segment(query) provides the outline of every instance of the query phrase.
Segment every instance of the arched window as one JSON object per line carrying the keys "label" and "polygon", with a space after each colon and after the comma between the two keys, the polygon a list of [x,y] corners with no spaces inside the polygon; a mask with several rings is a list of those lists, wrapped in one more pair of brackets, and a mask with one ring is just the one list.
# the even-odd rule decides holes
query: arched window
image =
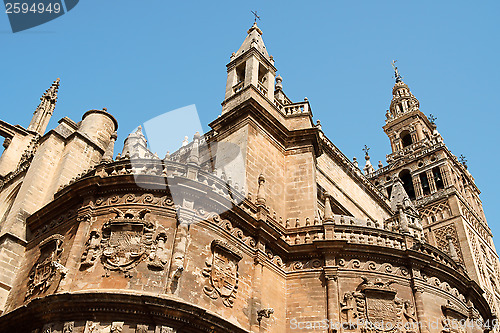
{"label": "arched window", "polygon": [[413,143],[411,135],[408,130],[403,130],[400,135],[400,139],[402,140],[403,147],[405,147],[409,146]]}
{"label": "arched window", "polygon": [[430,187],[426,172],[423,172],[419,174],[423,195],[427,195],[430,194]]}
{"label": "arched window", "polygon": [[409,170],[405,169],[400,172],[399,176],[402,182],[403,182],[403,186],[408,195],[410,199],[414,200],[415,198],[415,193],[412,180],[412,177]]}
{"label": "arched window", "polygon": [[434,181],[436,185],[437,190],[443,189],[444,187],[444,185],[442,175],[439,167],[434,167],[432,170]]}

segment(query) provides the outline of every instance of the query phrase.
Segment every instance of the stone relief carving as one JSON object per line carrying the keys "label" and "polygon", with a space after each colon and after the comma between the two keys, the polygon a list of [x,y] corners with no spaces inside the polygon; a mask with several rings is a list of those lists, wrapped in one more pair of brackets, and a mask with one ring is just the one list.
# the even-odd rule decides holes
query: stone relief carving
{"label": "stone relief carving", "polygon": [[[158,266],[164,259],[164,253],[159,253],[157,244],[160,243],[161,251],[165,250],[162,244],[166,238],[165,233],[161,238],[159,234],[155,242],[153,239],[155,225],[145,219],[146,214],[151,211],[144,209],[137,212],[130,210],[124,212],[116,208],[111,208],[110,212],[116,213],[116,217],[112,218],[103,225],[101,232],[94,230],[91,231],[81,258],[81,270],[86,269],[94,264],[99,256],[105,269],[109,271],[122,271],[127,277],[131,276],[130,270],[135,267],[144,259],[148,257],[154,261],[156,256],[158,256]],[[153,242],[156,246],[154,253],[152,252]]]}
{"label": "stone relief carving", "polygon": [[442,329],[441,332],[444,333],[465,333],[465,325],[463,325],[464,321],[468,318],[468,310],[454,304],[448,300],[446,304],[441,306],[441,309],[443,314],[441,318]]}
{"label": "stone relief carving", "polygon": [[75,325],[73,321],[71,322],[65,322],[63,326],[63,333],[73,333],[74,331],[74,327]]}
{"label": "stone relief carving", "polygon": [[150,261],[147,266],[151,269],[162,270],[165,268],[168,261],[168,254],[166,246],[167,236],[165,232],[160,232],[156,237],[152,247],[151,252],[149,257]]}
{"label": "stone relief carving", "polygon": [[100,241],[101,234],[96,230],[92,230],[88,239],[85,245],[85,249],[83,253],[82,258],[81,268],[86,268],[93,265],[95,261],[98,257],[100,253],[100,245],[101,239]]}
{"label": "stone relief carving", "polygon": [[138,324],[136,328],[135,333],[148,333],[148,325],[140,324]]}
{"label": "stone relief carving", "polygon": [[171,197],[167,196],[156,196],[150,193],[146,193],[141,195],[138,195],[131,193],[123,195],[114,195],[106,197],[97,198],[93,204],[93,206],[97,207],[104,206],[110,206],[118,204],[128,204],[126,203],[135,204],[137,203],[142,204],[146,204],[165,207],[174,207],[174,202]]}
{"label": "stone relief carving", "polygon": [[214,240],[211,245],[212,255],[211,259],[206,261],[206,267],[203,271],[203,275],[209,280],[208,285],[203,288],[206,295],[213,299],[217,299],[221,297],[223,304],[228,307],[232,307],[235,299],[238,286],[238,262],[242,259],[242,255],[234,248],[225,242],[218,240]]}
{"label": "stone relief carving", "polygon": [[102,237],[101,242],[102,250],[101,261],[106,269],[113,271],[123,271],[125,275],[130,277],[130,270],[138,265],[144,257],[148,256],[153,242],[154,224],[145,220],[145,215],[150,210],[142,210],[135,214],[129,211],[124,214],[116,208],[112,209],[117,212],[118,216],[105,223],[102,229]]}
{"label": "stone relief carving", "polygon": [[394,266],[389,263],[380,263],[373,261],[361,261],[357,258],[349,259],[339,258],[338,263],[339,267],[346,269],[369,271],[379,272],[398,276],[407,277],[409,276],[409,271],[406,267],[402,266]]}
{"label": "stone relief carving", "polygon": [[218,226],[245,244],[251,247],[251,248],[255,248],[257,244],[254,238],[250,236],[246,236],[242,230],[236,227],[234,227],[230,221],[226,219],[222,219],[218,214],[210,213],[206,213],[205,216],[201,216],[208,221]]}
{"label": "stone relief carving", "polygon": [[62,273],[59,273],[58,266],[61,255],[63,251],[62,246],[64,238],[62,235],[54,234],[41,242],[39,246],[40,256],[30,271],[28,278],[28,289],[26,294],[26,298],[42,292],[46,291],[55,279],[58,273],[62,276]]}
{"label": "stone relief carving", "polygon": [[[392,280],[384,282],[380,277],[372,280],[362,276],[363,282],[357,287],[356,291],[345,293],[340,304],[344,322],[348,324],[344,328],[348,330],[356,329],[360,325],[363,332],[397,332],[399,329],[399,324],[403,318],[403,308],[404,302],[396,296],[397,291],[390,286],[396,282]],[[407,313],[412,316],[410,308]]]}

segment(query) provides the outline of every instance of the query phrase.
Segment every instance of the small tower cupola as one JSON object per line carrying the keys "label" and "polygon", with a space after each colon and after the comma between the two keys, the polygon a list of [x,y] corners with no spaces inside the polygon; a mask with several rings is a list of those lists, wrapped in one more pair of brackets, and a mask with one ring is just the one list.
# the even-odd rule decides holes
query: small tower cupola
{"label": "small tower cupola", "polygon": [[274,89],[276,70],[273,58],[268,52],[262,38],[262,30],[258,27],[255,21],[253,25],[247,32],[247,36],[237,52],[232,54],[231,61],[227,66],[227,82],[226,87],[225,100],[252,86],[272,101],[274,97]]}

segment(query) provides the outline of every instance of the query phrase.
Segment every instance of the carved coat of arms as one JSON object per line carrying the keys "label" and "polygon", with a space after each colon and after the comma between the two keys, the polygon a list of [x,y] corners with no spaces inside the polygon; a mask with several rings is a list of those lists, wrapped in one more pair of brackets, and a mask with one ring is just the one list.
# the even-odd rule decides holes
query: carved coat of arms
{"label": "carved coat of arms", "polygon": [[117,270],[126,272],[137,265],[149,252],[153,239],[153,234],[154,228],[153,224],[140,219],[117,218],[109,221],[103,227],[101,244],[102,246],[102,254],[101,259],[104,267],[110,270]]}
{"label": "carved coat of arms", "polygon": [[396,296],[397,291],[390,286],[395,281],[390,281],[384,282],[379,278],[372,280],[362,277],[363,281],[355,292],[351,292],[344,294],[344,301],[342,304],[341,310],[345,313],[345,317],[348,328],[355,329],[360,323],[362,331],[367,332],[399,332],[403,311],[403,301]]}
{"label": "carved coat of arms", "polygon": [[39,246],[40,252],[40,256],[39,258],[29,273],[28,282],[28,289],[26,294],[26,298],[38,293],[46,291],[57,276],[59,260],[63,251],[62,247],[64,236],[57,234],[55,234],[42,241]]}
{"label": "carved coat of arms", "polygon": [[211,245],[212,249],[212,258],[206,262],[206,267],[203,271],[203,275],[209,279],[209,285],[204,287],[204,293],[213,299],[217,299],[220,295],[223,301],[223,304],[229,307],[232,307],[238,286],[238,263],[242,258],[238,251],[222,241],[214,240]]}

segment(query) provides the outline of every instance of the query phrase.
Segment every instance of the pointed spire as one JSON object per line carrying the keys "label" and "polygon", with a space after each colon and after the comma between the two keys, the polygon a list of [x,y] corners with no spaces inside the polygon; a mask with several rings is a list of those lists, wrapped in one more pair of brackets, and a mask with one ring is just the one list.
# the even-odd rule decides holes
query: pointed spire
{"label": "pointed spire", "polygon": [[147,141],[142,131],[142,126],[138,126],[135,132],[129,134],[125,140],[122,152],[122,156],[126,156],[128,155],[133,158],[144,158],[149,157],[150,153],[147,147]]}
{"label": "pointed spire", "polygon": [[60,80],[58,77],[52,84],[50,88],[46,90],[40,99],[40,103],[34,112],[32,119],[28,127],[28,131],[32,131],[38,133],[39,135],[43,135],[49,122],[55,108],[59,86],[60,84]]}
{"label": "pointed spire", "polygon": [[247,32],[247,36],[242,44],[236,53],[235,52],[234,59],[240,56],[251,49],[251,48],[255,48],[262,55],[268,60],[272,62],[274,60],[269,55],[263,41],[262,36],[263,33],[259,27],[258,27],[256,21],[252,26]]}
{"label": "pointed spire", "polygon": [[392,65],[393,65],[395,72],[396,82],[394,86],[392,91],[393,97],[391,101],[390,107],[386,114],[386,122],[389,122],[399,117],[400,115],[417,110],[419,110],[419,101],[415,97],[410,91],[409,87],[402,81],[402,77],[399,72],[395,64],[394,60]]}

